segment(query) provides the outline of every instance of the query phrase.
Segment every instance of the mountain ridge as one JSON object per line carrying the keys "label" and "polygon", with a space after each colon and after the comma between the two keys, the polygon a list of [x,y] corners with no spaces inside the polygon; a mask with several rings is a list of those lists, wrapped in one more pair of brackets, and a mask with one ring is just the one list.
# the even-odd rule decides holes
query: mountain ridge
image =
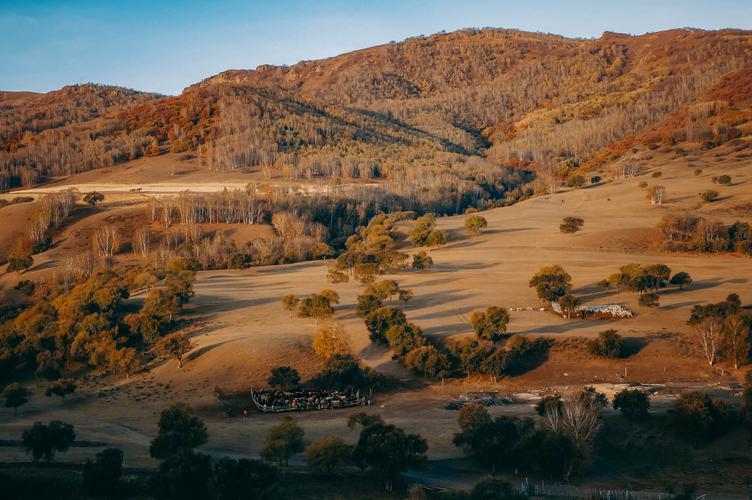
{"label": "mountain ridge", "polygon": [[[142,156],[195,151],[209,170],[291,166],[295,176],[329,176],[330,164],[347,159],[371,165],[353,170],[358,176],[383,177],[383,172],[402,172],[430,162],[451,175],[455,163],[481,162],[489,173],[496,166],[528,164],[565,178],[578,168],[600,167],[624,141],[669,134],[673,143],[687,140],[712,142],[749,134],[749,105],[734,94],[748,92],[727,82],[725,93],[716,94],[730,120],[719,124],[708,116],[693,116],[693,109],[706,107],[708,91],[726,76],[746,69],[752,59],[752,32],[735,29],[714,31],[675,29],[641,35],[604,32],[598,39],[581,39],[515,30],[486,28],[459,30],[370,47],[319,60],[303,61],[291,66],[262,65],[253,70],[227,70],[188,87],[179,96],[164,96],[108,86],[80,85],[7,103],[0,97],[0,189],[31,185],[50,177],[122,163]],[[686,131],[695,118],[703,133],[686,135]],[[457,181],[474,174],[459,173]]]}

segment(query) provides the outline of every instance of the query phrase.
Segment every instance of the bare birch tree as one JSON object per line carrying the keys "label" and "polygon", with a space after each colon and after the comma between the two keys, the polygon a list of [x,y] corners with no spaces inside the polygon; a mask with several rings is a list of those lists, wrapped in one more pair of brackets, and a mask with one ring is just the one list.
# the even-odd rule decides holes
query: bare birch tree
{"label": "bare birch tree", "polygon": [[723,322],[721,318],[715,316],[711,316],[702,320],[699,324],[695,325],[695,337],[703,352],[710,367],[712,367],[716,361],[723,339]]}
{"label": "bare birch tree", "polygon": [[151,234],[148,228],[143,227],[137,229],[134,234],[133,242],[134,250],[140,253],[144,258],[148,256],[150,247]]}
{"label": "bare birch tree", "polygon": [[102,257],[112,257],[117,249],[118,239],[117,230],[112,226],[108,225],[99,229],[94,233],[93,242],[98,255]]}

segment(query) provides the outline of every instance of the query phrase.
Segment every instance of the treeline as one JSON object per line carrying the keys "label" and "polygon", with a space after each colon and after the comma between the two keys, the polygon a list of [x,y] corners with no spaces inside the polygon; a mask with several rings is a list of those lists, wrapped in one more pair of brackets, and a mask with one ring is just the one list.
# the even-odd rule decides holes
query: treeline
{"label": "treeline", "polygon": [[721,222],[709,220],[702,217],[689,214],[664,216],[658,226],[665,239],[666,248],[671,251],[722,252],[735,252],[745,255],[752,255],[752,227],[749,223],[738,221],[726,226]]}

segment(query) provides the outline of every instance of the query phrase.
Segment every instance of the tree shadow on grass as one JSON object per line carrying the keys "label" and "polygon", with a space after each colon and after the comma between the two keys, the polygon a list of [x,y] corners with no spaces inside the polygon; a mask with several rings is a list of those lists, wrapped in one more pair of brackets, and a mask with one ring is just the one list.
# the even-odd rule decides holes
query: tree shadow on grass
{"label": "tree shadow on grass", "polygon": [[510,365],[506,373],[511,376],[517,376],[522,375],[539,367],[549,359],[549,354],[550,348],[553,343],[553,339],[541,338],[532,340],[533,344],[530,351]]}
{"label": "tree shadow on grass", "polygon": [[240,339],[232,339],[207,345],[200,348],[190,353],[183,362],[190,362],[198,358],[212,350],[225,344],[238,341]]}
{"label": "tree shadow on grass", "polygon": [[571,331],[592,326],[594,321],[598,321],[605,329],[618,322],[618,320],[614,319],[581,320],[569,321],[562,324],[541,326],[519,331],[509,332],[511,334],[534,334],[549,333],[547,334],[558,333],[571,332]]}
{"label": "tree shadow on grass", "polygon": [[442,338],[450,337],[451,336],[462,333],[467,333],[473,330],[469,323],[454,323],[454,324],[435,326],[437,327],[427,327],[422,329],[424,334],[427,336]]}
{"label": "tree shadow on grass", "polygon": [[629,358],[637,354],[649,344],[653,340],[648,337],[627,337],[622,340],[624,341],[622,346],[621,357],[624,359]]}

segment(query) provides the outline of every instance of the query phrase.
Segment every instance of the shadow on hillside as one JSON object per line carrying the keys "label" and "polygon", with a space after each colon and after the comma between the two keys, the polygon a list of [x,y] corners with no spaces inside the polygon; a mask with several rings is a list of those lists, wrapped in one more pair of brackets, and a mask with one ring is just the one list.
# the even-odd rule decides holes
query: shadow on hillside
{"label": "shadow on hillside", "polygon": [[466,291],[462,289],[451,289],[425,294],[417,295],[410,302],[409,304],[412,310],[417,310],[422,308],[436,306],[471,298],[479,294],[461,293]]}
{"label": "shadow on hillside", "polygon": [[420,321],[440,318],[454,316],[463,315],[468,313],[478,308],[471,306],[465,306],[467,307],[456,308],[448,310],[442,311],[438,311],[427,313],[411,318],[416,321]]}
{"label": "shadow on hillside", "polygon": [[456,281],[452,278],[439,278],[437,279],[432,279],[417,283],[416,283],[410,287],[415,288],[426,286],[438,285],[447,284]]}
{"label": "shadow on hillside", "polygon": [[423,328],[424,335],[440,338],[445,338],[457,334],[470,332],[472,328],[470,324],[465,322],[456,323]]}
{"label": "shadow on hillside", "polygon": [[490,229],[486,229],[482,231],[481,235],[488,235],[495,234],[510,233],[528,231],[536,229],[529,227],[524,227],[524,228]]}
{"label": "shadow on hillside", "polygon": [[649,344],[653,340],[648,337],[625,337],[622,349],[622,358],[628,358],[633,356],[637,354]]}
{"label": "shadow on hillside", "polygon": [[379,345],[371,342],[361,350],[358,354],[359,358],[365,361],[380,359],[386,354],[390,352],[386,346]]}
{"label": "shadow on hillside", "polygon": [[212,314],[222,312],[226,312],[244,308],[257,306],[277,302],[281,302],[282,296],[265,297],[254,299],[232,300],[228,300],[224,297],[220,297],[209,295],[202,295],[200,302],[194,302],[191,312],[202,312]]}
{"label": "shadow on hillside", "polygon": [[271,273],[276,274],[284,274],[313,267],[318,267],[323,261],[317,261],[308,261],[300,263],[290,264],[283,266],[271,266],[265,269],[257,269],[257,274],[267,274]]}
{"label": "shadow on hillside", "polygon": [[681,302],[677,303],[659,307],[664,310],[672,310],[677,309],[683,307],[688,307],[701,304],[704,303],[701,301],[683,301],[685,302]]}
{"label": "shadow on hillside", "polygon": [[488,269],[496,266],[495,263],[490,264],[479,262],[474,263],[460,264],[442,264],[440,263],[433,266],[434,271],[449,273],[450,272],[454,272],[471,270],[475,270]]}
{"label": "shadow on hillside", "polygon": [[468,239],[444,246],[443,248],[448,249],[469,248],[477,246],[484,242],[480,239]]}
{"label": "shadow on hillside", "polygon": [[60,262],[56,259],[51,259],[49,260],[36,266],[30,268],[26,271],[24,272],[29,272],[40,271],[56,267],[59,263]]}
{"label": "shadow on hillside", "polygon": [[235,342],[239,339],[234,339],[215,343],[200,348],[190,353],[184,362],[190,362],[197,359],[203,355],[216,348],[228,343]]}
{"label": "shadow on hillside", "polygon": [[507,373],[511,376],[517,376],[522,375],[539,367],[549,359],[549,351],[553,341],[552,339],[546,339],[540,338],[533,341],[533,345],[531,350],[515,362],[508,368]]}
{"label": "shadow on hillside", "polygon": [[[519,331],[507,332],[511,335],[516,334],[548,334],[569,332],[592,326],[594,320],[577,320],[573,321],[569,321],[565,323],[557,325],[548,325]],[[597,321],[606,329],[612,325],[618,323],[618,320],[612,319],[603,319]]]}

